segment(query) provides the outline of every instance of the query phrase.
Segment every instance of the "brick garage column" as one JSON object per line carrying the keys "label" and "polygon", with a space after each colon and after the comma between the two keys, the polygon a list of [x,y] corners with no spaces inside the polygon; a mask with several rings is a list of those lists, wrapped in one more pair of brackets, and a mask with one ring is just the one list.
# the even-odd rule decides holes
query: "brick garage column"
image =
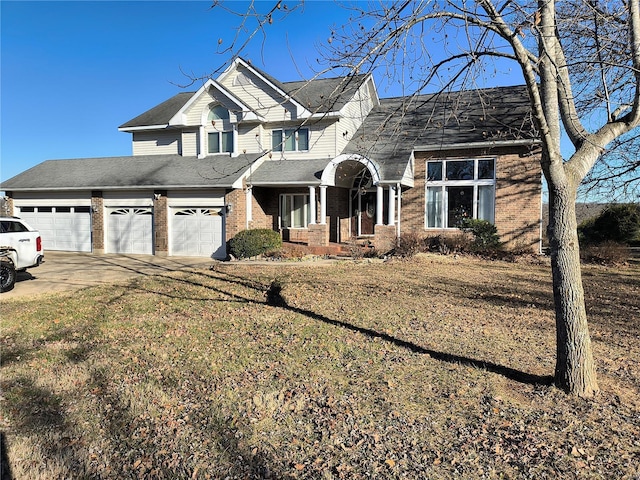
{"label": "brick garage column", "polygon": [[225,196],[225,203],[227,207],[227,212],[225,218],[225,241],[227,242],[238,233],[246,228],[247,219],[246,216],[246,193],[241,189],[235,189],[228,192]]}
{"label": "brick garage column", "polygon": [[168,256],[168,206],[167,191],[163,190],[158,190],[154,192],[153,208],[154,230],[155,241],[154,239],[154,254],[161,256]]}
{"label": "brick garage column", "polygon": [[308,246],[329,246],[329,227],[326,222],[321,224],[308,224]]}
{"label": "brick garage column", "polygon": [[101,254],[105,253],[105,243],[104,245],[105,236],[104,201],[102,191],[91,191],[91,213],[92,235],[92,252]]}
{"label": "brick garage column", "polygon": [[396,243],[396,225],[376,225],[374,228],[374,247],[380,252],[385,253],[391,250],[395,247]]}

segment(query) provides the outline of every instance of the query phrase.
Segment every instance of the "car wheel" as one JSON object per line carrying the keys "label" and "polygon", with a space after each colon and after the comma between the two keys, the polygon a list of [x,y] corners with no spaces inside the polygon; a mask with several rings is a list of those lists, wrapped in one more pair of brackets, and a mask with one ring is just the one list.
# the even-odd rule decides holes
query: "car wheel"
{"label": "car wheel", "polygon": [[12,290],[14,287],[16,279],[16,271],[13,264],[8,261],[0,261],[0,292],[6,292]]}

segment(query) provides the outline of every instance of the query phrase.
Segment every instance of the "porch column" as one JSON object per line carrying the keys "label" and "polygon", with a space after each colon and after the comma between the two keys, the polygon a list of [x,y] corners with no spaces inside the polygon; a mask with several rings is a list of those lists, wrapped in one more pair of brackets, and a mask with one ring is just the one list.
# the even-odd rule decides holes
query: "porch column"
{"label": "porch column", "polygon": [[388,214],[388,225],[395,225],[395,187],[390,185],[389,188]]}
{"label": "porch column", "polygon": [[401,207],[402,191],[401,184],[397,182],[396,188],[397,196],[396,194],[397,200],[397,237],[399,238],[401,235]]}
{"label": "porch column", "polygon": [[310,204],[310,213],[309,224],[316,224],[316,191],[314,186],[309,186]]}
{"label": "porch column", "polygon": [[245,192],[245,204],[246,220],[246,224],[245,229],[249,229],[250,222],[252,221],[252,187],[247,185]]}
{"label": "porch column", "polygon": [[378,184],[376,187],[377,191],[376,200],[377,205],[376,206],[376,225],[383,225],[383,195],[384,193],[382,185]]}
{"label": "porch column", "polygon": [[326,185],[322,185],[318,188],[320,188],[320,224],[326,224],[326,214],[327,210],[326,199],[327,187]]}

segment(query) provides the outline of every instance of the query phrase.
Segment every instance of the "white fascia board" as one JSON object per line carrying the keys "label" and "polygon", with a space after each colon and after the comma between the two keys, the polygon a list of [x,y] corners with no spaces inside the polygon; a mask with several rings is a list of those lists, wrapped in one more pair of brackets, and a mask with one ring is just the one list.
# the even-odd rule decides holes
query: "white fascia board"
{"label": "white fascia board", "polygon": [[465,149],[488,148],[504,147],[523,146],[534,146],[543,144],[540,139],[517,139],[515,140],[506,140],[488,141],[463,143],[445,144],[438,144],[415,146],[413,151],[417,152],[444,151]]}
{"label": "white fascia board", "polygon": [[130,127],[120,127],[119,126],[118,131],[125,132],[132,132],[136,131],[153,130],[163,129],[168,128],[169,124],[161,124],[159,125],[140,126]]}
{"label": "white fascia board", "polygon": [[380,104],[380,100],[376,85],[372,74],[369,74],[369,78],[363,83],[363,85],[370,82],[373,90],[374,95],[375,93],[374,106],[379,106]]}
{"label": "white fascia board", "polygon": [[211,80],[213,87],[233,103],[239,107],[243,115],[242,120],[251,121],[258,121],[262,122],[265,120],[263,116],[260,115],[245,104],[241,100],[226,89],[219,83],[217,81]]}
{"label": "white fascia board", "polygon": [[274,84],[267,78],[262,75],[249,64],[240,58],[236,58],[232,64],[218,77],[218,81],[220,81],[232,71],[237,68],[239,64],[250,70],[266,84],[279,94],[284,97],[285,101],[290,101],[296,108],[296,117],[301,118],[308,117],[313,112],[309,112],[306,108],[287,93]]}
{"label": "white fascia board", "polygon": [[343,115],[338,111],[333,111],[335,112],[313,113],[308,112],[310,113],[308,115],[304,115],[299,118],[310,119],[325,119],[323,118],[332,119],[336,118],[338,119],[342,117]]}
{"label": "white fascia board", "polygon": [[183,106],[170,120],[168,125],[173,126],[182,126],[186,124],[186,111],[204,94],[211,88],[213,88],[217,91],[222,94],[233,103],[239,107],[243,114],[243,119],[260,121],[263,119],[244,104],[215,80],[209,79],[203,84]]}

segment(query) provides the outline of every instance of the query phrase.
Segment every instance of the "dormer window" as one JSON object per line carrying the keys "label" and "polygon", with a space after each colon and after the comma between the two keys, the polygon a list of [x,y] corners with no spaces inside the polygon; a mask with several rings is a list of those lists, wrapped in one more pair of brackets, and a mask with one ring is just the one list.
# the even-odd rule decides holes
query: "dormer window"
{"label": "dormer window", "polygon": [[207,151],[209,154],[228,153],[233,153],[234,149],[234,131],[230,121],[230,115],[229,110],[218,104],[211,106],[207,119],[208,123],[207,128]]}
{"label": "dormer window", "polygon": [[295,128],[291,129],[278,129],[272,131],[272,150],[277,152],[288,151],[307,151],[309,148],[309,130],[306,128],[300,128],[298,129]]}

